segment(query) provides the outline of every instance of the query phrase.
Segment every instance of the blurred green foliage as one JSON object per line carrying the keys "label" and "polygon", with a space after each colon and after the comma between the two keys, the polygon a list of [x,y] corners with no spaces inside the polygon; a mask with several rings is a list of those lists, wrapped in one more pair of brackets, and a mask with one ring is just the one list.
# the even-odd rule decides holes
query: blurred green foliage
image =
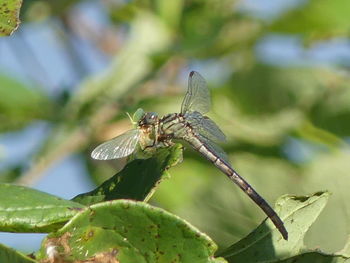
{"label": "blurred green foliage", "polygon": [[348,11],[350,7],[350,2],[339,0],[333,0],[331,5],[327,0],[312,0],[301,4],[299,8],[292,10],[272,23],[271,30],[275,32],[298,34],[302,35],[307,40],[316,40],[320,38],[341,37],[347,37],[350,25],[350,21],[346,18],[348,15]]}
{"label": "blurred green foliage", "polygon": [[0,105],[0,131],[4,132],[18,129],[23,127],[36,119],[47,119],[50,115],[50,104],[49,100],[43,91],[29,87],[14,79],[0,74],[0,92],[1,96]]}
{"label": "blurred green foliage", "polygon": [[[55,1],[28,1],[22,13],[24,24],[41,23],[35,20],[35,12],[44,11],[43,22],[55,19],[64,25],[64,30],[56,31],[64,45],[69,37],[78,36],[89,42],[111,59],[109,66],[103,72],[93,75],[88,74],[68,97],[66,105],[60,106],[61,98],[46,96],[40,88],[11,79],[2,73],[0,79],[0,131],[15,131],[31,122],[46,120],[52,125],[52,131],[34,157],[32,168],[18,175],[17,183],[32,184],[52,164],[73,153],[80,153],[85,160],[91,176],[98,183],[115,173],[115,168],[103,162],[91,162],[90,153],[95,145],[129,128],[125,121],[125,111],[132,112],[139,107],[162,114],[179,111],[188,72],[193,69],[199,71],[207,80],[212,91],[213,109],[210,115],[227,134],[228,142],[222,145],[229,155],[233,166],[271,203],[282,194],[308,194],[321,190],[330,190],[332,194],[329,203],[306,237],[308,247],[318,247],[328,252],[334,252],[342,248],[349,233],[350,194],[348,190],[349,176],[350,93],[348,68],[343,64],[300,63],[291,65],[282,61],[272,65],[257,56],[257,47],[264,38],[272,35],[293,36],[299,40],[303,58],[307,59],[307,53],[316,43],[342,38],[348,40],[350,23],[346,1],[309,0],[266,20],[245,12],[241,6],[246,1],[228,0],[196,0],[180,1],[140,0],[123,2],[105,1],[101,3],[106,16],[110,21],[99,35],[93,30],[94,20],[74,22],[74,3],[58,5]],[[223,248],[240,239],[254,228],[264,216],[257,207],[208,162],[189,149],[185,153],[184,162],[171,171],[172,178],[161,185],[151,201],[184,218],[208,234]],[[66,46],[68,57],[78,51]],[[111,40],[109,34],[115,37]]]}

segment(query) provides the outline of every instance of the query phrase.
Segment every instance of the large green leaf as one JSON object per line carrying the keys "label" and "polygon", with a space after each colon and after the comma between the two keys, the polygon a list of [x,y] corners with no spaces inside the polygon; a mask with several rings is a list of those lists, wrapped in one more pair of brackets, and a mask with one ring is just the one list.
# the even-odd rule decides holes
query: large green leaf
{"label": "large green leaf", "polygon": [[269,220],[263,223],[249,235],[225,250],[218,254],[231,262],[271,262],[283,259],[297,255],[303,251],[304,247],[303,239],[305,234],[315,220],[323,209],[327,202],[329,196],[329,192],[320,192],[310,196],[304,197],[288,196],[284,196],[279,199],[276,204],[276,210],[284,222],[290,238],[286,241],[282,237]]}
{"label": "large green leaf", "polygon": [[72,217],[80,210],[84,208],[85,206],[71,201],[65,200],[49,194],[26,187],[7,184],[0,184],[0,231],[9,232],[50,232],[56,230]]}
{"label": "large green leaf", "polygon": [[76,196],[73,201],[81,203],[86,205],[90,205],[99,202],[117,199],[130,199],[142,201],[150,198],[159,182],[168,176],[167,170],[171,167],[179,163],[182,159],[182,144],[177,144],[170,148],[165,148],[158,150],[154,157],[147,159],[138,159],[133,161],[126,165],[124,169],[105,182],[93,191]]}
{"label": "large green leaf", "polygon": [[19,252],[0,244],[0,262],[7,263],[35,263],[36,261],[24,255]]}
{"label": "large green leaf", "polygon": [[19,17],[19,13],[22,2],[22,0],[0,0],[0,36],[4,36],[12,34],[14,30],[16,30],[20,22]]}
{"label": "large green leaf", "polygon": [[42,244],[42,248],[38,254],[38,259],[48,259],[47,248],[53,248],[56,252],[56,259],[67,260],[91,260],[99,258],[107,258],[114,262],[136,262],[140,263],[145,262],[184,262],[192,263],[211,262],[226,262],[221,259],[215,259],[213,255],[217,247],[211,239],[183,220],[159,208],[153,207],[145,203],[126,200],[117,200],[109,202],[105,202],[93,205],[73,218],[70,222],[57,232],[49,235]]}

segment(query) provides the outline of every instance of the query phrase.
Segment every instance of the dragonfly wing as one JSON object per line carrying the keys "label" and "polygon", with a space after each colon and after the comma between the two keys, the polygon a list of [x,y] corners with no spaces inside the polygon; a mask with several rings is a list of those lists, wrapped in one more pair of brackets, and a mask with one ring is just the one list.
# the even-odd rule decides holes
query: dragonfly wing
{"label": "dragonfly wing", "polygon": [[198,72],[192,71],[189,75],[188,85],[188,89],[184,99],[182,103],[181,109],[181,113],[185,114],[183,113],[190,111],[197,111],[204,114],[210,110],[211,106],[209,89],[208,88],[205,80]]}
{"label": "dragonfly wing", "polygon": [[226,141],[226,136],[216,124],[216,123],[209,118],[205,116],[204,116],[198,112],[189,112],[191,113],[186,113],[185,116],[186,120],[190,123],[192,128],[198,133],[203,136],[211,140],[216,141],[222,142]]}
{"label": "dragonfly wing", "polygon": [[215,141],[224,142],[226,141],[226,136],[216,124],[216,123],[207,117],[203,117],[202,121],[202,125],[200,127],[200,134],[201,134],[210,139]]}
{"label": "dragonfly wing", "polygon": [[222,160],[230,167],[231,167],[228,156],[227,155],[223,149],[219,146],[206,137],[201,135],[197,135],[200,141],[214,154]]}
{"label": "dragonfly wing", "polygon": [[140,137],[141,131],[138,129],[134,129],[126,132],[110,140],[103,143],[95,148],[91,154],[92,159],[103,160],[117,159],[120,158],[125,157],[133,153],[136,147]]}

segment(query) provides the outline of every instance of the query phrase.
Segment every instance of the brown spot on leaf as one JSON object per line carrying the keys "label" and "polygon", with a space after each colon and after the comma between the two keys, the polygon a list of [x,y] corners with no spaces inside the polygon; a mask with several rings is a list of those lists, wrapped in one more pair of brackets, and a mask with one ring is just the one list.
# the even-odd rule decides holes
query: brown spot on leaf
{"label": "brown spot on leaf", "polygon": [[118,250],[116,249],[114,249],[110,252],[102,252],[97,254],[91,258],[81,261],[77,261],[77,263],[121,263],[115,258],[118,252]]}
{"label": "brown spot on leaf", "polygon": [[71,232],[65,232],[61,237],[55,238],[51,238],[46,240],[44,245],[46,249],[47,257],[48,258],[43,261],[40,262],[45,263],[62,263],[67,262],[66,260],[67,256],[69,256],[71,252],[71,248],[69,244],[69,240],[71,236]]}

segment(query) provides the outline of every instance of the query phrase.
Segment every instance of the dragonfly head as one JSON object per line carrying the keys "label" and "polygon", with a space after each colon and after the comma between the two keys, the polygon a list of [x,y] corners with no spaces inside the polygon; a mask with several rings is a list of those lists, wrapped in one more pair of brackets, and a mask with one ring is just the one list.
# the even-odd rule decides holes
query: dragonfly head
{"label": "dragonfly head", "polygon": [[144,125],[149,126],[147,125],[152,125],[156,124],[159,120],[158,114],[153,112],[149,112],[145,113],[141,119],[140,118],[139,125],[143,126]]}

